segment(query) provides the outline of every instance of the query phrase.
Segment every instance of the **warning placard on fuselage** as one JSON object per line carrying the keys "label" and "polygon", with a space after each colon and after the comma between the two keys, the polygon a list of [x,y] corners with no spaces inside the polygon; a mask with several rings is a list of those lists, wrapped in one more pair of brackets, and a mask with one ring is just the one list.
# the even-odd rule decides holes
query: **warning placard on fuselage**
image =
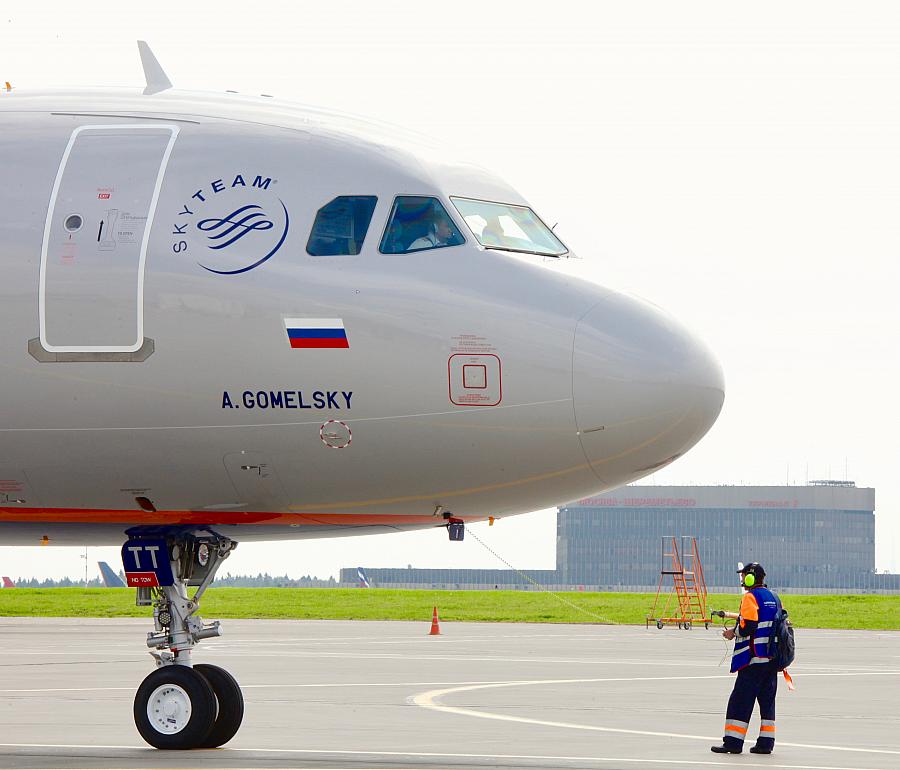
{"label": "warning placard on fuselage", "polygon": [[500,403],[502,398],[501,363],[499,357],[493,354],[466,354],[453,354],[448,361],[449,395],[451,403],[461,406],[494,406]]}

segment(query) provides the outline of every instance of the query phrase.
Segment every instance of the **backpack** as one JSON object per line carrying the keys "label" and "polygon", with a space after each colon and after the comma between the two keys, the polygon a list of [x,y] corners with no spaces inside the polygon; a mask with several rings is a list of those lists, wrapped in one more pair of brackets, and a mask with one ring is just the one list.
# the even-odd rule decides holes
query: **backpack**
{"label": "backpack", "polygon": [[772,661],[777,671],[782,671],[792,664],[795,658],[795,648],[794,629],[787,612],[783,607],[780,598],[776,594],[777,606],[777,612],[772,628],[772,634],[775,644],[773,652]]}

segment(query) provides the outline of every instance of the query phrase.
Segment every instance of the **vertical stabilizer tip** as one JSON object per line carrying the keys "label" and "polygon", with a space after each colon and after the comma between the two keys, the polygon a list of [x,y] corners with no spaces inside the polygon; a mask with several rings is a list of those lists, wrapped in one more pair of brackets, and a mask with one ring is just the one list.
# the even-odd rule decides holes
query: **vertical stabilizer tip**
{"label": "vertical stabilizer tip", "polygon": [[142,93],[145,95],[151,95],[172,88],[172,84],[153,53],[149,46],[145,41],[139,40],[137,42],[146,81],[146,86]]}

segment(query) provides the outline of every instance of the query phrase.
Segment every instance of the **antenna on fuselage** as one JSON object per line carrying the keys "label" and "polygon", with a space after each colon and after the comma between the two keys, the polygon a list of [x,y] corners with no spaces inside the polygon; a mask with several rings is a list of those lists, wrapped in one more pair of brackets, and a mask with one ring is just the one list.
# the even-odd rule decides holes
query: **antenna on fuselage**
{"label": "antenna on fuselage", "polygon": [[149,46],[145,41],[139,40],[137,42],[146,81],[146,86],[142,93],[145,95],[151,95],[169,89],[173,87],[171,82],[162,68]]}

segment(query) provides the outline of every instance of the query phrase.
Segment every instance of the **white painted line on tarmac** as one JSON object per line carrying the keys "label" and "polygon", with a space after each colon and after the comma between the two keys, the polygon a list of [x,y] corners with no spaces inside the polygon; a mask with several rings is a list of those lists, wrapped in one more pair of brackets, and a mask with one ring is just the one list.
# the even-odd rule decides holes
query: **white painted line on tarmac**
{"label": "white painted line on tarmac", "polygon": [[[241,690],[258,689],[356,688],[425,687],[494,687],[539,684],[576,684],[598,682],[690,681],[695,680],[732,679],[734,674],[719,674],[684,676],[600,678],[583,679],[585,678],[532,681],[528,680],[514,680],[445,682],[373,682],[277,683],[241,684]],[[76,692],[135,692],[136,686],[128,687],[81,687],[59,688],[0,688],[0,695],[9,694],[38,694]],[[802,677],[842,677],[900,675],[900,671],[854,671],[850,672],[836,671],[820,671],[818,672],[804,672]]]}
{"label": "white painted line on tarmac", "polygon": [[[527,680],[515,681],[504,680],[498,681],[442,682],[385,682],[379,683],[367,682],[345,683],[281,683],[245,684],[240,685],[242,690],[259,689],[349,688],[390,687],[485,687],[513,686],[517,684],[526,685],[537,683]],[[703,679],[730,679],[734,676],[730,674],[717,674],[715,675],[692,676],[644,677],[545,680],[539,683],[570,683],[577,684],[589,682],[689,681]],[[43,688],[21,689],[0,689],[0,694],[40,694],[70,692],[106,692],[121,691],[134,692],[137,687],[83,687],[81,688]]]}
{"label": "white painted line on tarmac", "polygon": [[125,750],[130,751],[135,750],[148,751],[149,745],[138,746],[134,745],[106,745],[94,744],[90,745],[72,744],[48,744],[26,743],[0,743],[0,748],[23,748],[46,749],[106,750]]}
{"label": "white painted line on tarmac", "polygon": [[[317,658],[407,660],[461,662],[570,664],[575,665],[661,667],[684,667],[707,669],[713,667],[709,661],[666,660],[657,658],[652,660],[577,658],[514,658],[498,656],[450,655],[427,654],[346,652],[297,649],[293,651],[280,650],[276,653],[281,657]],[[143,661],[144,657],[138,653],[126,659],[110,661],[108,655],[98,653],[72,652],[29,651],[12,653],[13,656],[45,657],[49,656],[70,657],[86,664],[127,663]],[[821,672],[833,672],[840,675],[856,672],[867,676],[870,672],[864,668],[847,667],[837,668],[798,665],[791,667],[792,671],[806,675]],[[224,645],[216,647],[210,645],[203,650],[217,657],[245,657],[249,654],[246,650],[229,649]],[[900,668],[882,673],[891,674],[900,674]],[[255,657],[267,657],[260,650]],[[8,663],[6,667],[14,667],[15,663]]]}
{"label": "white painted line on tarmac", "polygon": [[[597,732],[709,741],[718,742],[721,736],[708,736],[607,727],[536,719],[442,705],[436,700],[447,695],[478,690],[507,687],[547,685],[551,684],[615,682],[630,681],[648,681],[656,678],[589,678],[580,680],[537,680],[467,686],[429,691],[411,696],[408,702],[430,710],[477,718]],[[812,744],[791,743],[778,740],[777,746],[832,751],[900,756],[900,750],[848,747]],[[688,679],[721,678],[725,677],[661,677],[657,679]],[[869,672],[874,675],[899,672]]]}
{"label": "white painted line on tarmac", "polygon": [[[543,658],[537,657],[515,658],[499,656],[478,656],[461,653],[454,655],[396,653],[368,653],[352,651],[347,652],[297,649],[292,651],[278,650],[275,654],[283,658],[305,658],[345,659],[358,660],[367,659],[432,661],[506,663],[535,663],[581,665],[619,665],[650,667],[709,667],[709,662],[693,662],[681,660],[664,660],[656,659],[651,661],[629,660],[605,660],[593,658]],[[44,658],[48,656],[69,657],[78,662],[103,664],[111,662],[130,663],[145,660],[139,653],[135,653],[133,658],[110,661],[107,654],[85,652],[18,652],[8,657],[25,656]],[[204,652],[208,652],[217,657],[246,657],[249,653],[245,650],[221,648],[204,648]],[[252,657],[268,657],[267,654],[260,653]],[[47,662],[47,665],[63,665],[65,664]],[[14,667],[16,663],[8,663],[3,665]]]}
{"label": "white painted line on tarmac", "polygon": [[4,689],[0,690],[0,694],[42,694],[46,693],[83,692],[93,692],[122,691],[135,692],[137,687],[84,687],[82,688],[53,688],[31,689]]}
{"label": "white painted line on tarmac", "polygon": [[754,767],[777,768],[781,770],[880,770],[876,768],[822,766],[816,765],[773,764],[767,761],[759,763],[731,759],[723,761],[709,760],[681,760],[607,757],[493,754],[420,752],[395,752],[352,750],[275,749],[248,749],[226,748],[225,751],[234,752],[316,754],[365,756],[408,757],[418,758],[433,757],[447,759],[529,760],[533,761],[619,763],[660,765],[699,766],[724,766],[733,767],[739,761],[741,767]]}
{"label": "white painted line on tarmac", "polygon": [[[297,637],[275,640],[271,638],[227,637],[227,642],[232,643],[270,645],[274,646],[281,645],[303,643],[361,642],[370,643],[391,642],[395,641],[402,642],[419,641],[419,639],[410,639],[409,635],[397,636],[382,636],[374,637],[368,636],[314,637]],[[592,642],[597,639],[621,639],[620,635],[615,634],[605,635],[592,635],[587,631],[581,634],[567,633],[552,633],[544,634],[532,633],[486,634],[482,636],[470,635],[459,637],[453,637],[453,642],[462,641],[490,641],[502,639],[520,639],[524,638],[545,639],[578,639]],[[430,623],[430,619],[426,622],[414,622],[415,625],[420,625],[426,630]],[[424,642],[429,640],[427,629],[421,638]],[[447,625],[455,625],[454,621],[446,621]],[[387,621],[392,623],[409,621]],[[219,644],[218,640],[212,644]]]}
{"label": "white painted line on tarmac", "polygon": [[[839,766],[784,764],[775,764],[770,761],[756,762],[731,759],[727,761],[626,758],[595,756],[567,756],[460,753],[438,752],[420,752],[308,749],[254,748],[226,748],[213,751],[232,754],[255,753],[367,757],[459,759],[506,760],[545,762],[578,762],[611,763],[637,765],[659,765],[733,767],[739,762],[741,767],[776,768],[780,770],[884,770],[877,768]],[[139,751],[145,755],[153,753],[147,746],[41,744],[28,744],[0,743],[0,748],[18,748],[78,750],[116,750]],[[380,770],[388,770],[379,765]]]}
{"label": "white painted line on tarmac", "polygon": [[[285,688],[291,689],[300,688],[354,688],[377,687],[420,686],[413,683],[405,685],[393,682],[374,683],[370,682],[362,683],[275,683],[248,685],[241,685],[241,689],[255,689],[272,688],[276,689]],[[489,684],[485,682],[470,682],[462,686]],[[422,686],[430,686],[426,683],[422,683]]]}
{"label": "white painted line on tarmac", "polygon": [[[350,683],[276,683],[241,685],[241,690],[270,688],[274,689],[317,688],[354,688],[377,687],[419,687],[484,685],[505,684],[505,681],[421,682],[384,682],[380,683],[372,682]],[[126,691],[135,693],[136,687],[97,687],[63,688],[19,689],[0,689],[0,694],[35,693]]]}
{"label": "white painted line on tarmac", "polygon": [[[532,657],[484,656],[467,655],[463,653],[453,655],[394,653],[334,652],[297,650],[289,652],[279,650],[277,654],[281,657],[322,658],[334,658],[358,660],[369,659],[466,662],[552,664],[590,665],[658,667],[710,667],[709,662],[694,662],[682,660],[617,660],[589,658],[554,658]],[[232,655],[244,657],[246,653],[242,651],[234,651]],[[218,652],[224,657],[228,657],[228,651],[220,649]],[[450,639],[447,644],[453,644]]]}
{"label": "white painted line on tarmac", "polygon": [[[81,658],[88,654],[94,657],[106,659],[111,653],[122,654],[128,654],[129,652],[135,655],[135,659],[139,659],[139,655],[135,650],[135,645],[129,645],[128,647],[104,648],[104,652],[79,651],[70,649],[65,651],[37,650],[23,651],[16,650],[7,654],[7,659],[13,657],[37,657],[52,656]],[[95,644],[92,649],[97,649]]]}

